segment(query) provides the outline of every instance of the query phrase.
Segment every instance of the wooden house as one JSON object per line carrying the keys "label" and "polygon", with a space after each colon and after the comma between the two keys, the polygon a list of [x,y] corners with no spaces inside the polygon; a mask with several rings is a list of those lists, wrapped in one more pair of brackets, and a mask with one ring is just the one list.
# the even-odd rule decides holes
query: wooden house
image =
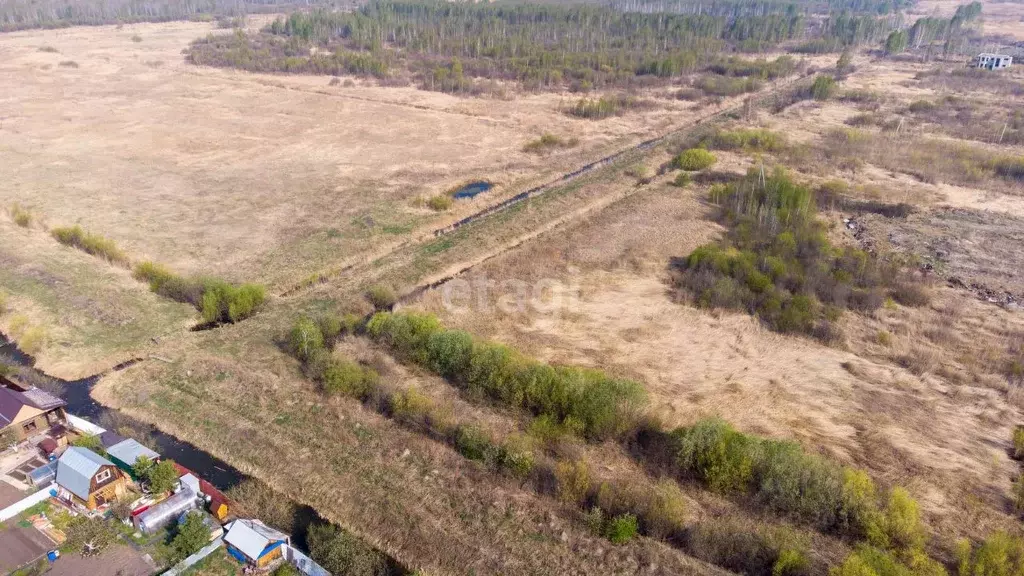
{"label": "wooden house", "polygon": [[67,423],[65,410],[66,402],[38,388],[30,388],[23,391],[0,386],[0,433],[7,433],[16,442],[48,432],[53,429],[64,431]]}
{"label": "wooden house", "polygon": [[67,502],[81,505],[90,510],[94,510],[99,507],[115,501],[125,493],[129,481],[114,463],[87,449],[79,447],[69,447],[58,460],[56,476],[57,496]]}

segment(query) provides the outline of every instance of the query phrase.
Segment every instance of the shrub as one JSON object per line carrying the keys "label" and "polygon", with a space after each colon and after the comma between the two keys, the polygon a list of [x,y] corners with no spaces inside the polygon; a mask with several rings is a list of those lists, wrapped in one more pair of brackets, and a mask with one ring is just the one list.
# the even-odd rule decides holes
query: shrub
{"label": "shrub", "polygon": [[384,576],[388,573],[386,560],[384,556],[349,533],[331,524],[313,523],[309,528],[307,539],[311,557],[325,569],[334,574],[344,574],[348,576]]}
{"label": "shrub", "polygon": [[183,559],[197,552],[210,542],[210,531],[203,521],[203,513],[199,512],[197,513],[187,513],[185,522],[179,525],[171,545],[174,549],[178,558]]}
{"label": "shrub", "polygon": [[104,454],[103,445],[98,435],[92,434],[88,435],[84,435],[74,439],[70,444],[73,446],[87,449],[97,453]]}
{"label": "shrub", "polygon": [[531,444],[527,438],[517,435],[513,435],[501,446],[497,464],[500,470],[514,478],[525,479],[532,473],[535,465],[535,456]]}
{"label": "shrub", "polygon": [[14,203],[10,209],[10,214],[13,220],[18,226],[26,228],[31,225],[33,218],[32,213],[17,203]]}
{"label": "shrub", "polygon": [[977,548],[973,548],[968,540],[964,540],[958,543],[957,552],[959,568],[959,576],[1007,576],[1024,572],[1024,541],[1019,537],[1011,536],[1002,531],[997,531],[985,539]]}
{"label": "shrub", "polygon": [[417,423],[423,423],[433,410],[434,404],[431,398],[414,388],[410,388],[393,394],[389,399],[389,409],[391,414],[394,418],[408,422]]}
{"label": "shrub", "polygon": [[488,438],[484,432],[475,426],[469,425],[462,425],[457,428],[455,436],[455,446],[458,452],[468,459],[484,462],[491,460],[495,453],[495,447],[492,441]]}
{"label": "shrub", "polygon": [[598,506],[594,506],[584,514],[584,521],[591,533],[602,536],[605,524],[605,514]]}
{"label": "shrub", "polygon": [[154,494],[159,494],[171,491],[174,487],[178,480],[178,475],[177,470],[172,460],[161,460],[160,462],[150,467],[146,472],[146,480],[148,483],[150,491]]}
{"label": "shrub", "polygon": [[51,230],[52,236],[62,244],[80,249],[90,254],[103,258],[112,263],[128,266],[129,260],[126,254],[119,249],[113,241],[98,235],[85,232],[79,225],[68,227],[59,227]]}
{"label": "shrub", "polygon": [[545,152],[554,148],[570,148],[579,145],[579,140],[574,137],[567,140],[551,133],[544,133],[541,137],[528,143],[523,147],[523,151],[529,153],[540,154]]}
{"label": "shrub", "polygon": [[931,300],[931,295],[927,288],[919,283],[906,281],[902,281],[894,284],[890,291],[891,297],[897,302],[902,305],[910,307],[922,307],[928,305]]}
{"label": "shrub", "polygon": [[621,114],[626,110],[640,105],[634,98],[627,96],[611,96],[609,97],[602,97],[596,100],[581,98],[566,112],[570,115],[580,118],[596,120],[606,118],[614,115]]}
{"label": "shrub", "polygon": [[584,460],[574,462],[560,462],[556,464],[555,475],[558,498],[565,503],[581,505],[585,502],[591,489],[590,470]]}
{"label": "shrub", "polygon": [[340,394],[361,400],[367,398],[376,387],[379,377],[373,370],[365,369],[356,362],[338,359],[332,359],[327,365],[322,374],[321,380],[325,392],[329,394]]}
{"label": "shrub", "polygon": [[1020,157],[1008,157],[1000,159],[996,162],[994,168],[996,174],[1007,180],[1014,180],[1020,182],[1024,182],[1024,156]]}
{"label": "shrub", "polygon": [[[673,263],[675,285],[686,292],[699,307],[739,309],[755,315],[765,324],[776,331],[807,333],[829,342],[838,336],[832,324],[842,310],[848,308],[868,312],[882,305],[883,287],[899,282],[910,284],[910,279],[901,279],[899,264],[882,261],[868,252],[851,247],[837,248],[830,245],[825,225],[816,218],[815,196],[808,187],[795,184],[781,168],[766,176],[755,168],[742,181],[711,186],[711,200],[722,208],[720,219],[729,229],[726,238],[718,243],[700,246],[686,258]],[[908,293],[918,289],[911,287],[902,291]]]}
{"label": "shrub", "polygon": [[691,175],[684,171],[682,171],[677,174],[672,183],[674,186],[682,188],[688,186],[691,181]]}
{"label": "shrub", "polygon": [[751,493],[762,507],[824,530],[862,534],[880,524],[875,502],[874,484],[863,471],[845,469],[816,455],[806,453],[795,443],[759,438],[742,434],[720,419],[706,419],[689,428],[680,428],[669,434],[677,468],[683,477],[701,481],[713,490],[724,493]]}
{"label": "shrub", "polygon": [[390,287],[382,285],[374,285],[366,292],[366,297],[376,310],[384,310],[392,308],[396,302],[397,298],[394,292]]}
{"label": "shrub", "polygon": [[1017,514],[1024,512],[1024,475],[1019,475],[1016,480],[1013,481],[1011,485],[1011,495],[1013,499],[1014,509]]}
{"label": "shrub", "polygon": [[828,100],[834,95],[836,88],[836,82],[833,77],[824,75],[816,76],[810,88],[810,94],[813,99],[821,101]]}
{"label": "shrub", "polygon": [[676,459],[677,464],[684,473],[705,483],[714,490],[721,492],[746,491],[751,483],[753,475],[753,465],[751,441],[748,437],[736,431],[724,421],[719,419],[711,419],[703,421],[688,429],[679,429],[672,433],[676,438],[677,454]]}
{"label": "shrub", "polygon": [[806,542],[792,530],[740,524],[737,520],[711,519],[696,526],[690,537],[690,551],[695,557],[737,573],[766,576],[773,574],[777,566],[785,574],[801,574],[794,569],[800,564],[797,554],[802,557]]}
{"label": "shrub", "polygon": [[18,345],[26,354],[35,355],[39,353],[46,346],[47,337],[45,329],[40,326],[34,326],[25,330],[23,334],[18,339]]}
{"label": "shrub", "polygon": [[838,525],[839,530],[863,539],[878,521],[877,498],[875,484],[865,471],[848,468],[844,468],[843,475],[842,493]]}
{"label": "shrub", "polygon": [[794,576],[806,573],[809,565],[806,555],[802,551],[794,549],[788,548],[781,551],[772,568],[772,576]]}
{"label": "shrub", "polygon": [[77,62],[73,61],[62,61],[57,65],[61,67],[74,68],[76,69],[79,68],[79,64]]}
{"label": "shrub", "polygon": [[[343,319],[333,314],[322,314],[317,317],[315,323],[320,332],[325,343],[333,343],[343,332],[348,331],[348,318]],[[359,323],[357,317],[356,323]]]}
{"label": "shrub", "polygon": [[1013,456],[1017,460],[1024,458],[1024,426],[1018,424],[1014,429],[1012,434]]}
{"label": "shrub", "polygon": [[674,159],[673,164],[676,168],[689,171],[698,171],[711,167],[716,161],[715,156],[707,150],[699,148],[691,148],[683,152]]}
{"label": "shrub", "polygon": [[549,447],[555,446],[559,442],[566,436],[567,432],[551,415],[544,414],[536,417],[531,421],[527,431],[529,435],[538,441],[541,445]]}
{"label": "shrub", "polygon": [[22,314],[15,315],[17,316],[12,317],[8,324],[8,331],[11,337],[16,339],[21,336],[28,327],[29,323],[28,317]]}
{"label": "shrub", "polygon": [[784,140],[782,135],[767,129],[760,128],[756,129],[743,129],[728,131],[720,130],[706,140],[707,144],[713,149],[728,150],[776,151],[784,147]]}
{"label": "shrub", "polygon": [[142,42],[142,38],[138,35],[133,35],[131,38],[132,42],[137,43],[138,43]]}
{"label": "shrub", "polygon": [[867,531],[868,542],[879,548],[906,552],[922,550],[926,539],[925,527],[921,521],[919,506],[906,490],[900,487],[896,487],[892,491],[886,506],[873,525],[869,525]]}
{"label": "shrub", "polygon": [[695,84],[696,87],[708,95],[725,97],[738,95],[750,92],[755,92],[761,87],[761,83],[757,80],[753,78],[742,78],[726,77],[715,75],[708,75],[700,78]]}
{"label": "shrub", "polygon": [[636,535],[638,528],[637,519],[634,515],[626,513],[615,517],[608,521],[604,529],[604,534],[607,539],[615,544],[623,544],[629,541]]}
{"label": "shrub", "polygon": [[0,315],[6,314],[7,310],[7,297],[6,292],[0,291]]}
{"label": "shrub", "polygon": [[146,260],[136,265],[133,270],[133,276],[136,280],[148,283],[151,291],[172,300],[193,305],[199,310],[206,322],[236,322],[246,318],[257,312],[266,300],[265,288],[257,284],[244,284],[236,286],[215,278],[186,279],[176,275],[164,266]]}
{"label": "shrub", "polygon": [[450,195],[444,194],[439,194],[431,197],[427,202],[427,206],[434,211],[446,211],[452,208],[454,204],[454,200]]}
{"label": "shrub", "polygon": [[671,480],[663,479],[655,486],[650,494],[640,515],[645,534],[655,538],[666,538],[683,532],[686,520],[686,505],[685,498],[677,483]]}
{"label": "shrub", "polygon": [[265,290],[262,286],[254,284],[244,284],[240,286],[234,286],[222,280],[210,278],[206,278],[198,282],[202,287],[202,295],[200,309],[205,322],[236,322],[252,315],[263,303],[265,299]]}

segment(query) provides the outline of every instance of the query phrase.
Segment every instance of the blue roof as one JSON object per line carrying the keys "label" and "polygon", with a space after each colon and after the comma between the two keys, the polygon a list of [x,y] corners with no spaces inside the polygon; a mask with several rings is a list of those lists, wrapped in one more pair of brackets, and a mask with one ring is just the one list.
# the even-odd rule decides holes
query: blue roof
{"label": "blue roof", "polygon": [[112,462],[85,448],[79,447],[69,447],[60,458],[57,466],[56,483],[81,499],[88,500],[91,480],[103,466],[115,466]]}
{"label": "blue roof", "polygon": [[134,439],[126,439],[108,448],[107,453],[110,457],[115,458],[130,466],[134,465],[139,457],[144,456],[151,460],[159,459],[159,454],[143,445]]}

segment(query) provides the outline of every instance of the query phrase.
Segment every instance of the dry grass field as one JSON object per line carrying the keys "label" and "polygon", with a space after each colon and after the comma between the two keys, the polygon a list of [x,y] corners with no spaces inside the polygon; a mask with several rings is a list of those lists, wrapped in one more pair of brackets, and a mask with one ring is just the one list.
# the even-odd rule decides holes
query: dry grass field
{"label": "dry grass field", "polygon": [[[259,76],[186,65],[180,54],[190,41],[216,30],[206,23],[168,23],[6,34],[2,39],[5,106],[3,164],[12,168],[0,201],[18,201],[43,214],[54,224],[74,223],[112,238],[132,255],[161,262],[184,273],[214,273],[280,287],[393,235],[400,235],[437,216],[412,204],[417,197],[433,195],[467,179],[487,179],[500,185],[496,194],[554,173],[602,150],[637,140],[686,120],[682,104],[599,123],[574,120],[557,111],[562,96],[548,95],[501,100],[460,99],[409,88],[384,89],[374,86],[328,87],[328,77]],[[545,132],[580,138],[580,146],[564,155],[544,158],[522,152],[523,145]],[[58,52],[39,51],[46,45]]]}
{"label": "dry grass field", "polygon": [[[857,68],[827,101],[802,100],[777,113],[763,107],[721,122],[726,128],[765,128],[781,135],[785,144],[769,151],[715,151],[716,165],[683,187],[665,167],[692,133],[634,152],[540,195],[440,236],[433,230],[620,149],[693,122],[719,108],[663,98],[656,107],[597,122],[576,120],[558,111],[572,95],[520,94],[508,99],[473,99],[358,81],[328,85],[328,77],[256,75],[186,65],[179,54],[189,41],[215,30],[207,23],[172,23],[27,32],[0,36],[0,73],[17,81],[1,84],[0,162],[13,168],[0,189],[0,204],[25,206],[36,218],[28,229],[0,216],[0,285],[8,297],[0,329],[46,328],[40,363],[58,375],[81,375],[135,355],[160,355],[100,379],[96,399],[187,440],[359,535],[408,566],[433,574],[716,574],[723,569],[698,559],[712,555],[698,537],[706,527],[737,523],[751,531],[784,533],[812,551],[805,574],[826,575],[856,544],[690,482],[680,484],[685,504],[684,536],[660,539],[645,536],[617,546],[595,534],[580,506],[560,501],[553,477],[517,480],[463,457],[448,440],[366,400],[325,394],[288,352],[287,335],[297,316],[333,312],[370,313],[366,289],[384,284],[400,295],[399,310],[430,310],[444,323],[548,362],[596,368],[641,382],[649,397],[649,415],[668,429],[719,415],[744,433],[797,441],[808,452],[866,470],[883,489],[903,485],[920,502],[933,539],[927,551],[952,567],[956,539],[985,537],[996,528],[1021,533],[1010,490],[1021,466],[1010,458],[1012,429],[1024,418],[1024,397],[1006,370],[1010,358],[1024,348],[1024,255],[1024,193],[1019,182],[998,176],[990,159],[1024,155],[1024,145],[995,140],[990,126],[1007,124],[1024,103],[1017,69],[982,91],[949,73],[959,64],[856,58]],[[910,308],[889,301],[871,313],[846,312],[836,323],[843,335],[831,343],[773,332],[751,315],[698,308],[673,289],[669,263],[724,235],[708,193],[715,182],[777,164],[814,186],[842,179],[851,207],[821,210],[832,243],[907,256],[931,296],[928,304]],[[45,227],[76,223],[114,240],[134,259],[153,259],[181,272],[265,283],[273,296],[262,312],[243,322],[190,333],[195,311],[152,295],[124,269],[55,243]],[[374,368],[387,393],[418,391],[453,421],[501,439],[525,434],[531,423],[524,411],[474,397],[363,335],[345,337],[332,353]],[[663,479],[624,443],[577,441],[539,452],[544,462],[587,462],[595,479],[650,489]],[[416,202],[473,178],[494,181],[497,190],[438,214]],[[522,147],[546,132],[579,139],[579,146],[540,156]],[[1012,10],[994,9],[990,20],[1012,30]],[[483,285],[491,292],[454,299],[453,290]],[[514,306],[516,289],[535,297],[535,306]],[[894,216],[876,207],[906,203],[908,213]],[[835,55],[814,59],[819,69],[834,64]],[[330,276],[295,291],[311,274]],[[943,1],[915,9],[947,11]]]}
{"label": "dry grass field", "polygon": [[[688,424],[718,414],[747,432],[792,439],[839,460],[864,467],[886,483],[908,486],[925,508],[941,541],[950,546],[960,536],[980,537],[997,527],[1015,529],[1008,493],[1018,467],[1008,456],[1010,429],[1022,418],[1019,397],[1003,372],[1007,356],[1024,335],[1024,321],[1018,307],[1002,308],[959,288],[943,286],[950,277],[975,286],[977,294],[1024,296],[1020,244],[1024,230],[1024,209],[1020,187],[988,175],[970,186],[946,183],[943,166],[917,164],[922,158],[911,154],[881,166],[862,163],[847,171],[814,155],[830,131],[850,128],[845,122],[863,111],[854,102],[798,103],[779,116],[762,115],[752,122],[782,133],[792,145],[792,151],[759,156],[720,152],[716,171],[742,173],[752,164],[790,163],[802,178],[814,183],[838,178],[848,182],[855,198],[913,205],[917,212],[902,220],[869,213],[827,212],[835,239],[911,254],[932,265],[933,300],[924,308],[885,307],[869,317],[847,313],[843,321],[844,342],[830,348],[811,340],[771,333],[750,316],[699,310],[673,301],[666,281],[668,261],[720,236],[722,229],[712,221],[706,184],[679,189],[660,181],[580,224],[538,239],[474,269],[466,279],[487,278],[493,281],[555,279],[560,287],[578,287],[574,304],[557,314],[501,310],[494,295],[489,308],[454,309],[445,305],[443,284],[412,305],[437,313],[447,325],[504,342],[548,361],[600,367],[645,382],[656,414],[671,424]],[[901,115],[913,100],[942,98],[951,91],[922,86],[913,76],[935,65],[866,63],[844,83],[844,90],[875,90],[883,100],[882,109]],[[873,128],[888,146],[913,147],[928,138],[951,140],[942,127],[915,124],[910,134],[899,138]],[[1023,147],[952,140],[997,155],[1022,153]],[[855,235],[841,221],[853,217],[860,229]],[[986,106],[1019,106],[1018,98]],[[924,169],[926,181],[910,175]]]}
{"label": "dry grass field", "polygon": [[[4,213],[16,203],[32,212],[36,226],[20,232],[4,214],[2,229],[27,239],[4,248],[28,262],[33,251],[52,252],[86,267],[80,282],[35,282],[31,292],[15,266],[4,268],[19,309],[36,325],[46,326],[61,344],[40,355],[41,365],[59,376],[78,377],[136,355],[153,337],[181,327],[184,317],[167,318],[162,309],[185,314],[184,307],[157,305],[128,315],[160,329],[124,331],[116,309],[102,319],[80,306],[59,306],[89,299],[112,302],[124,291],[141,292],[123,272],[49,245],[45,228],[75,224],[112,240],[135,261],[154,260],[181,274],[214,275],[233,281],[263,282],[272,294],[283,292],[315,276],[357,261],[369,261],[445,224],[616,150],[691,121],[715,109],[664,99],[656,107],[599,122],[574,119],[558,110],[574,100],[569,94],[522,95],[504,100],[461,98],[409,88],[386,88],[359,81],[330,87],[326,77],[256,75],[187,65],[180,52],[194,39],[218,31],[209,23],[163,23],[10,33],[0,37],[3,114],[0,118],[0,163],[8,168],[0,193]],[[491,181],[497,188],[473,200],[459,200],[449,213],[436,214],[419,201],[476,178]],[[524,152],[522,147],[546,133],[578,140],[577,146],[540,154]],[[91,324],[117,337],[98,337],[96,332],[70,333],[70,327]],[[83,279],[114,275],[118,282],[98,286]]]}

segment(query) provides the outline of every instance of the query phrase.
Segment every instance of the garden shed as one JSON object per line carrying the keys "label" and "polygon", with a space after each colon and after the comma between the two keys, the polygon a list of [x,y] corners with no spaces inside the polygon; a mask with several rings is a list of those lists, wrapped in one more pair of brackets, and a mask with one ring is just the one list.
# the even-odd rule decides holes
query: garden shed
{"label": "garden shed", "polygon": [[145,457],[153,461],[159,458],[159,454],[143,445],[134,439],[127,439],[107,448],[107,454],[111,461],[115,463],[118,467],[128,473],[134,480],[138,480],[133,471],[133,467],[139,457]]}

